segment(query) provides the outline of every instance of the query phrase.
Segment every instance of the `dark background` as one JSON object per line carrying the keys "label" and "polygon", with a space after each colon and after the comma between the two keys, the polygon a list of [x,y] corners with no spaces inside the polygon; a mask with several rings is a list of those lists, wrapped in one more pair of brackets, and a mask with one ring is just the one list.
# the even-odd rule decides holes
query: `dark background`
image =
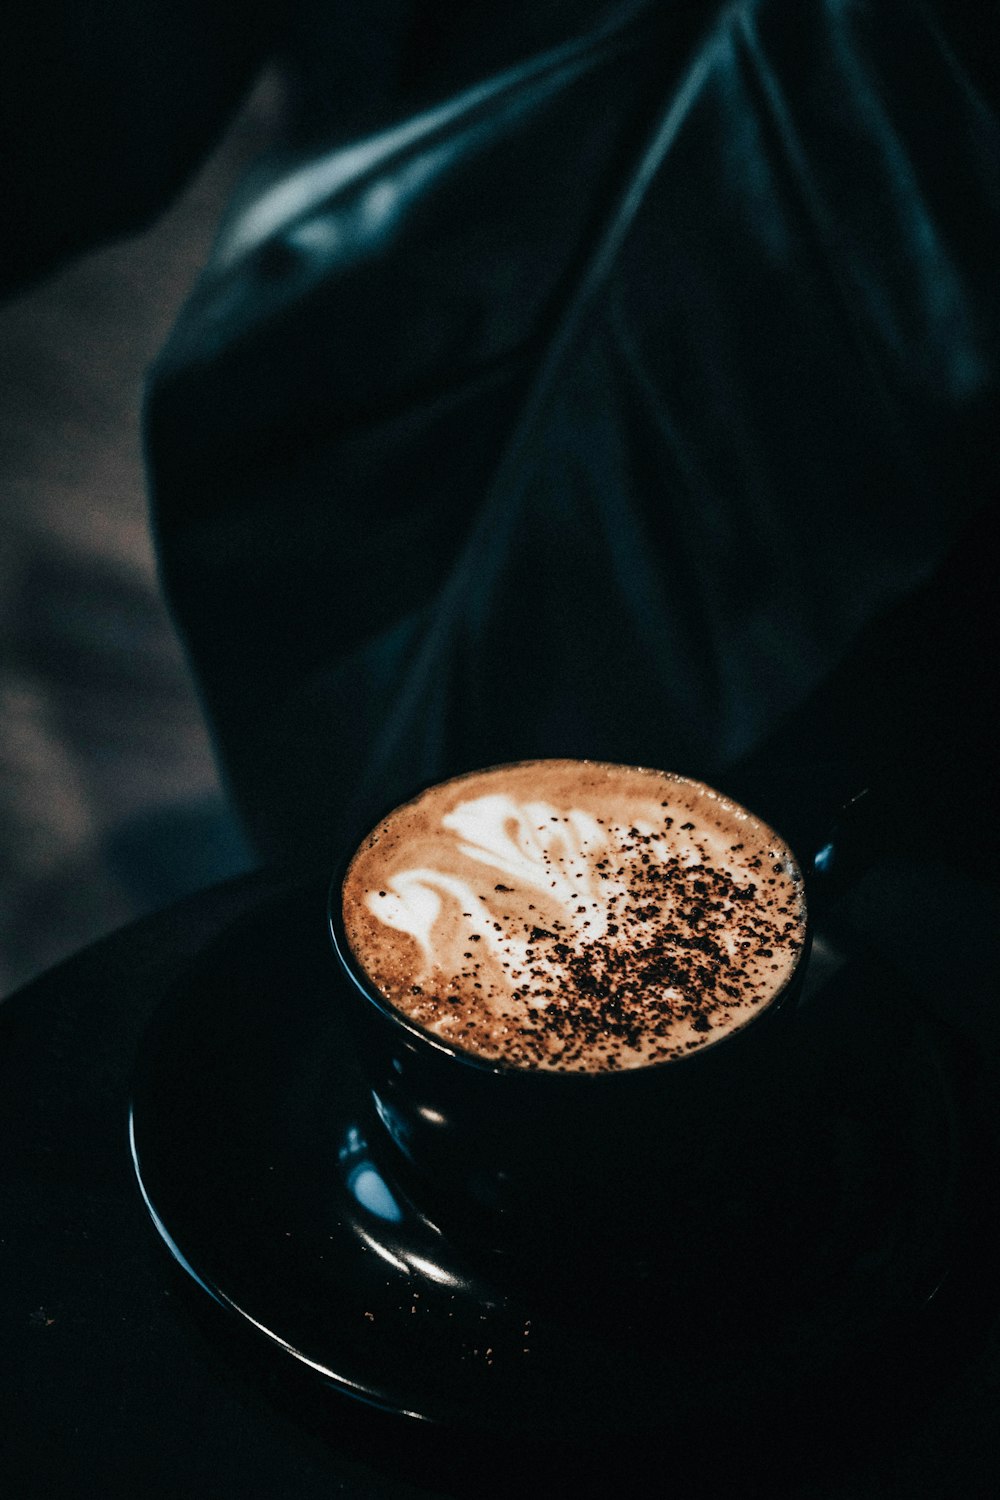
{"label": "dark background", "polygon": [[250,858],[228,809],[192,680],[159,588],[150,534],[139,425],[143,378],[204,262],[227,197],[239,174],[275,133],[281,110],[280,84],[272,74],[262,79],[208,162],[161,219],[144,233],[91,253],[27,291],[0,303],[0,995],[101,933],[244,864]]}
{"label": "dark background", "polygon": [[[233,755],[246,746],[244,797],[325,859],[331,831],[314,810],[349,787],[388,705],[393,719],[380,762],[391,789],[488,759],[535,753],[604,753],[701,773],[781,823],[798,799],[816,815],[876,766],[887,772],[916,845],[900,850],[854,893],[844,940],[873,949],[983,1055],[982,1097],[996,1101],[995,912],[995,835],[981,781],[993,782],[995,655],[984,625],[995,588],[988,522],[996,493],[997,253],[996,72],[970,6],[761,3],[702,9],[722,22],[686,97],[705,104],[659,159],[650,216],[632,223],[604,176],[567,173],[577,142],[572,89],[524,89],[524,132],[495,137],[506,172],[476,174],[476,132],[459,133],[396,228],[414,232],[402,261],[437,273],[454,321],[420,296],[417,340],[386,294],[402,292],[391,240],[364,235],[367,188],[406,185],[407,156],[291,224],[231,274],[222,254],[160,361],[155,431],[167,576]],[[2,316],[0,863],[4,876],[0,985],[6,989],[102,930],[239,868],[250,859],[225,802],[189,673],[158,592],[147,527],[137,423],[141,381],[205,257],[234,180],[282,123],[278,95],[264,86],[183,200],[151,232],[86,258],[9,304]],[[73,1494],[102,1472],[145,1492],[195,1469],[214,1495],[238,1446],[243,1493],[275,1493],[252,1443],[273,1444],[278,1486],[311,1477],[318,1492],[391,1483],[339,1447],[338,1470],[292,1426],[270,1426],[260,1392],[222,1376],[173,1310],[124,1152],[124,1114],[135,1051],[148,1016],[186,962],[254,893],[227,886],[154,917],[47,975],[3,1010],[0,1253],[11,1353],[32,1352],[0,1385],[19,1400],[11,1437],[28,1495],[57,1474]],[[565,19],[618,8],[566,2],[444,15],[417,52],[387,0],[369,29],[347,30],[333,88],[323,46],[338,14],[320,3],[299,8],[303,150],[340,144],[550,45]],[[978,1460],[996,1426],[996,1327],[989,1347],[874,1464],[848,1458],[849,1484],[818,1474],[802,1495],[973,1496]],[[469,406],[428,411],[456,509],[436,527],[406,418],[469,348],[468,327],[482,331],[481,368],[499,368],[527,436],[500,477],[475,438],[510,415],[489,384],[465,383]],[[48,164],[57,260],[91,204],[64,106],[51,110],[0,44],[0,75]],[[210,143],[256,65],[222,15],[214,35],[240,43],[217,99],[151,190],[138,130],[115,159],[144,213],[157,212]],[[492,491],[514,535],[470,549],[437,631],[438,576],[411,600],[414,546],[394,515],[422,524],[428,565]],[[643,643],[592,674],[575,632],[602,634],[581,578],[606,571],[603,524],[628,555],[612,582]],[[242,419],[272,405],[276,359],[298,378],[304,346],[328,384],[306,415],[322,461],[287,485],[290,461],[309,457],[295,380],[287,390],[289,422],[246,447]],[[738,582],[756,584],[746,553],[774,565],[764,640],[733,635],[731,588],[704,588],[714,532]],[[580,204],[632,253],[614,260],[613,299],[583,299],[593,224],[554,253]],[[384,337],[402,327],[414,364],[387,442],[358,376],[396,375]],[[168,105],[186,126],[200,114],[141,56],[121,116],[155,124]],[[541,612],[510,610],[537,583],[519,536],[581,557]],[[280,308],[302,276],[355,338],[329,340],[308,296],[297,304],[306,338],[283,347]],[[521,717],[483,683],[517,693],[541,628],[560,668]],[[643,125],[671,119],[674,76],[650,43],[627,66],[660,85]],[[611,150],[632,171],[643,151],[611,129],[622,94],[612,47],[601,67]],[[663,719],[622,688],[623,665],[641,681],[663,668]],[[539,317],[496,319],[498,287],[513,314],[531,306],[547,258],[555,292]],[[364,46],[374,36],[415,65],[388,84]],[[638,599],[647,524],[661,545],[664,576]],[[117,234],[126,192],[109,192],[89,229]],[[614,403],[624,351],[645,398]],[[331,600],[364,637],[346,663]],[[550,143],[551,196],[535,192],[538,142]],[[48,49],[43,0],[15,12]],[[353,503],[357,552],[343,551],[337,523]],[[733,742],[708,762],[717,720],[725,708]],[[220,312],[239,307],[215,373]],[[200,20],[181,5],[122,14]],[[14,235],[15,274],[38,248]],[[546,349],[560,381],[534,380]],[[317,531],[286,523],[290,498]],[[329,426],[358,400],[358,427]],[[260,693],[262,639],[273,691]],[[90,129],[92,100],[69,99]],[[973,24],[940,33],[959,10]]]}

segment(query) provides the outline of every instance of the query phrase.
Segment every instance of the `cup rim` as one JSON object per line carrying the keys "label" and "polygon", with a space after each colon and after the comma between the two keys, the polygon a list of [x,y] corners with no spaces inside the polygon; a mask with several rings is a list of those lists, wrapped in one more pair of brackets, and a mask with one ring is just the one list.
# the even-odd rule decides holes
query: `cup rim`
{"label": "cup rim", "polygon": [[404,800],[396,802],[370,824],[364,838],[386,817],[415,801],[428,790],[495,771],[568,760],[581,764],[662,775],[676,782],[706,790],[726,806],[748,814],[788,851],[800,887],[805,919],[802,940],[794,965],[769,1002],[722,1036],[680,1056],[627,1068],[600,1070],[525,1067],[496,1058],[483,1057],[433,1035],[392,1004],[372,982],[351,948],[344,925],[341,895],[344,879],[361,842],[337,862],[328,888],[327,923],[332,946],[341,969],[363,1000],[374,1007],[386,1021],[400,1027],[415,1044],[481,1074],[518,1080],[551,1079],[564,1088],[568,1081],[588,1080],[588,1087],[613,1080],[650,1078],[685,1065],[701,1064],[731,1043],[754,1031],[781,1008],[802,980],[811,948],[812,928],[806,873],[789,842],[759,815],[701,779],[655,768],[577,756],[550,756],[500,762],[447,777],[428,780]]}

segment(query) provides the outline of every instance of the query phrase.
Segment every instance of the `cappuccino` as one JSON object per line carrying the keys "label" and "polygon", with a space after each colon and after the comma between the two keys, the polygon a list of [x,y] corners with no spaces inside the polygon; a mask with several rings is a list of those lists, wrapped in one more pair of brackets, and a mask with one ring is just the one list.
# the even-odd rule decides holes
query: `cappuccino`
{"label": "cappuccino", "polygon": [[353,956],[376,990],[414,1024],[452,1047],[518,1068],[604,1073],[665,1062],[707,1046],[748,1023],[779,995],[795,970],[805,941],[806,914],[801,873],[783,840],[754,815],[701,783],[670,773],[584,761],[544,760],[498,767],[440,783],[391,813],[368,836],[350,862],[342,890],[344,927]]}

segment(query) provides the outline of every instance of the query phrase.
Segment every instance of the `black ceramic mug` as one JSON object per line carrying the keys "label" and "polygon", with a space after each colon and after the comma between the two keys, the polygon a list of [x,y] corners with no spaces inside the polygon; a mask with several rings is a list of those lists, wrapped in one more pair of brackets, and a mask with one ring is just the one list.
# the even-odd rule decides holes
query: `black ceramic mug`
{"label": "black ceramic mug", "polygon": [[345,931],[341,895],[346,863],[332,881],[329,909],[330,928],[363,1071],[377,1119],[372,1143],[384,1174],[457,1244],[502,1263],[506,1273],[565,1282],[569,1268],[579,1280],[609,1272],[617,1279],[677,1271],[690,1287],[692,1269],[709,1282],[722,1257],[731,1265],[735,1241],[744,1266],[773,1259],[775,1218],[786,1224],[809,1143],[788,1082],[794,1063],[794,1015],[807,964],[809,931],[790,975],[753,1020],[696,1050],[668,1061],[611,1072],[562,1072],[518,1066],[464,1051],[423,1029],[381,995],[353,953]]}

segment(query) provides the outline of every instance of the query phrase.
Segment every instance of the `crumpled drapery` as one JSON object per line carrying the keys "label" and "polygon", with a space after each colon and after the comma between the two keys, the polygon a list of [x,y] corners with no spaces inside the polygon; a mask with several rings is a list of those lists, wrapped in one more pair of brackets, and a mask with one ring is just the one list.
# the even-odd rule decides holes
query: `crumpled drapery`
{"label": "crumpled drapery", "polygon": [[[417,783],[481,764],[550,753],[664,765],[743,791],[747,766],[811,755],[866,775],[893,756],[978,750],[977,588],[947,571],[995,496],[1000,236],[998,81],[980,66],[994,15],[967,29],[964,9],[912,0],[890,8],[857,0],[746,0],[705,7],[615,6],[514,64],[471,78],[467,53],[459,84],[349,144],[311,140],[238,204],[151,380],[148,404],[149,455],[164,581],[201,682],[226,765],[251,824],[271,849],[323,861]],[[934,603],[942,569],[955,607]]]}

